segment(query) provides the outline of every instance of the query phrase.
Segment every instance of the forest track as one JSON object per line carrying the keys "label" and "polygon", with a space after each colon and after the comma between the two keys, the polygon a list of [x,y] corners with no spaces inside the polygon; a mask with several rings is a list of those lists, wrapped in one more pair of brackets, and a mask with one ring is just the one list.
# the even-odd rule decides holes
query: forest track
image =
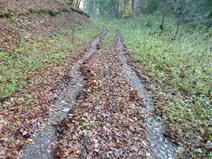
{"label": "forest track", "polygon": [[57,108],[51,117],[47,119],[45,128],[33,137],[35,144],[26,145],[23,152],[23,159],[32,159],[37,158],[41,159],[64,158],[76,158],[97,159],[106,158],[117,159],[121,158],[144,159],[176,159],[175,153],[176,145],[169,139],[164,137],[164,127],[161,121],[154,116],[154,105],[142,81],[133,69],[128,63],[128,57],[126,54],[122,38],[120,32],[116,32],[116,39],[112,40],[106,37],[100,42],[103,36],[107,33],[107,29],[104,29],[101,35],[96,38],[92,43],[90,49],[85,53],[83,57],[72,66],[72,77],[68,85],[66,94],[60,94],[60,98],[56,104]]}
{"label": "forest track", "polygon": [[125,51],[125,49],[121,35],[122,34],[118,31],[117,30],[116,34],[117,52],[118,50],[120,60],[122,64],[126,79],[127,79],[132,87],[137,91],[139,96],[143,97],[144,106],[140,111],[143,117],[144,115],[145,122],[147,126],[147,137],[151,145],[152,153],[153,158],[168,159],[175,159],[176,157],[175,153],[176,149],[177,146],[175,142],[171,140],[171,139],[164,136],[165,128],[163,124],[161,119],[154,115],[154,104],[148,92],[145,88],[145,85],[135,71],[131,67],[128,63],[127,61],[128,61]]}
{"label": "forest track", "polygon": [[63,121],[58,129],[60,133],[59,134],[55,149],[55,158],[74,158],[99,159],[106,158],[110,159],[117,158],[138,158],[136,159],[146,158],[150,152],[148,141],[146,139],[144,122],[143,117],[138,113],[142,106],[142,100],[132,88],[124,77],[124,74],[122,70],[122,65],[120,62],[119,57],[116,51],[115,39],[113,40],[109,39],[103,40],[98,51],[98,52],[89,57],[82,65],[80,69],[86,82],[83,87],[83,91],[78,99],[78,105],[70,111],[68,117]]}
{"label": "forest track", "polygon": [[[71,75],[70,80],[67,86],[67,90],[66,92],[62,94],[58,94],[59,98],[55,105],[56,105],[56,108],[51,116],[47,117],[43,122],[44,128],[40,131],[39,132],[34,134],[31,139],[32,139],[33,143],[24,146],[22,154],[22,158],[25,159],[49,159],[53,158],[52,154],[50,148],[51,150],[52,143],[56,140],[57,130],[57,126],[56,128],[57,123],[59,123],[67,117],[69,111],[74,107],[76,99],[80,91],[83,84],[83,79],[80,71],[79,70],[81,64],[93,54],[95,53],[98,48],[98,44],[101,40],[106,34],[108,29],[104,28],[103,29],[101,33],[101,34],[96,37],[91,43],[90,47],[78,61],[74,63],[71,67]],[[60,93],[62,92],[57,92]]]}

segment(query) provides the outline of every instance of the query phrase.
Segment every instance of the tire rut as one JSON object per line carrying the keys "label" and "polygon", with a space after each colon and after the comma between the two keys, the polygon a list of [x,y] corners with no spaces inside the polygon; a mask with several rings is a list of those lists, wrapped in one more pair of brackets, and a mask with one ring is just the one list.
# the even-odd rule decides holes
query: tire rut
{"label": "tire rut", "polygon": [[100,50],[83,63],[81,70],[86,81],[83,87],[84,93],[82,93],[77,106],[69,112],[68,118],[64,120],[59,129],[60,135],[56,144],[55,158],[76,158],[99,159],[107,158],[108,159],[116,159],[127,158],[138,159],[147,158],[150,151],[148,141],[146,140],[145,129],[143,118],[139,113],[139,110],[142,106],[142,99],[138,97],[134,90],[130,86],[123,76],[122,66],[115,48],[115,41],[105,40],[101,45]]}
{"label": "tire rut", "polygon": [[[116,41],[105,41],[99,45],[100,40],[106,35],[108,29],[104,28],[101,34],[95,38],[91,44],[90,49],[72,67],[71,79],[67,87],[67,92],[64,94],[60,94],[60,97],[56,104],[56,109],[54,114],[44,121],[46,127],[41,131],[34,134],[33,139],[35,143],[26,145],[23,150],[23,159],[33,159],[37,158],[41,159],[64,158],[90,158],[94,159],[107,158],[127,158],[138,159],[147,158],[176,159],[175,155],[176,145],[170,140],[163,136],[164,131],[164,127],[161,121],[154,116],[154,105],[144,85],[134,70],[128,64],[124,49],[124,45],[120,33],[116,31]],[[109,43],[109,46],[104,46]]]}
{"label": "tire rut", "polygon": [[84,81],[83,80],[81,73],[79,70],[82,63],[88,59],[98,48],[98,44],[103,37],[107,34],[107,29],[103,27],[101,34],[96,37],[92,42],[88,51],[84,53],[84,54],[81,59],[79,59],[76,63],[71,66],[71,76],[69,84],[68,82],[67,90],[64,94],[60,94],[58,100],[55,105],[56,105],[56,108],[51,116],[47,118],[43,121],[44,128],[40,131],[34,134],[31,139],[32,139],[33,143],[25,145],[23,149],[22,156],[23,159],[51,159],[53,158],[51,150],[52,143],[57,139],[57,129],[55,125],[63,120],[67,117],[69,111],[73,108],[76,103],[76,99],[80,91]]}
{"label": "tire rut", "polygon": [[147,137],[151,145],[152,152],[151,156],[154,158],[167,159],[175,159],[176,157],[175,153],[177,145],[172,140],[163,136],[164,132],[165,129],[163,124],[162,123],[161,119],[157,119],[157,118],[154,114],[154,105],[149,94],[144,85],[136,73],[127,62],[127,58],[125,55],[123,40],[122,39],[121,34],[118,30],[116,33],[116,43],[117,51],[119,55],[119,58],[122,64],[124,75],[125,73],[125,78],[129,81],[130,85],[137,91],[140,97],[143,97],[144,105],[145,107],[140,110],[140,113],[144,115],[146,126],[147,124]]}

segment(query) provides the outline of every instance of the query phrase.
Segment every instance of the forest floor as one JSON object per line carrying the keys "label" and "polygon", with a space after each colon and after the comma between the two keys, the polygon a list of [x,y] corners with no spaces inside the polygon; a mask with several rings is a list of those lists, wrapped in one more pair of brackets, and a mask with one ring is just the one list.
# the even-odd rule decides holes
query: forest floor
{"label": "forest floor", "polygon": [[[4,117],[4,127],[0,127],[5,130],[4,146],[0,148],[2,157],[21,158],[29,159],[40,158],[140,158],[163,158],[172,159],[176,158],[175,151],[177,145],[169,138],[164,136],[164,123],[154,117],[154,113],[153,104],[139,76],[134,70],[136,69],[127,62],[132,60],[132,56],[128,55],[119,32],[112,32],[108,33],[108,31],[105,27],[100,34],[85,48],[81,48],[82,51],[77,54],[78,59],[72,57],[70,62],[65,67],[69,67],[70,71],[63,80],[57,86],[50,96],[48,90],[40,90],[44,97],[42,98],[50,98],[46,106],[35,106],[31,109],[12,107],[1,112]],[[25,115],[25,123],[17,124]],[[11,125],[16,125],[16,126],[8,128]]]}
{"label": "forest floor", "polygon": [[[11,93],[4,93],[6,98],[0,105],[1,110],[0,115],[0,158],[16,158],[31,159],[40,158],[44,159],[59,158],[86,158],[90,159],[97,158],[101,158],[158,159],[192,158],[189,151],[193,148],[190,144],[186,145],[184,141],[184,136],[177,136],[176,130],[171,130],[170,126],[179,124],[183,127],[182,119],[178,117],[174,124],[170,122],[170,116],[167,103],[162,106],[160,104],[167,100],[162,101],[155,96],[152,96],[152,92],[160,94],[157,87],[158,83],[149,79],[153,79],[147,73],[155,73],[151,70],[141,68],[142,62],[140,62],[138,57],[130,53],[134,49],[147,47],[139,40],[134,41],[130,37],[123,29],[117,30],[104,27],[100,33],[98,27],[89,26],[86,32],[82,31],[79,35],[73,35],[73,31],[65,30],[61,34],[31,44],[12,52],[11,55],[2,54],[2,63],[5,68],[1,66],[1,69],[11,73],[14,69],[13,64],[14,58],[16,66],[22,64],[17,74],[26,69],[32,66],[32,72],[27,71],[19,75],[17,81],[24,81],[19,85],[15,87],[22,87],[18,92],[8,91]],[[31,53],[20,57],[19,53],[29,49]],[[202,113],[204,116],[205,121],[208,125],[208,111]],[[154,62],[158,60],[155,56],[155,61],[152,59],[147,61],[153,62],[148,66],[155,66]],[[17,76],[15,73],[10,76],[4,76],[12,79]],[[200,135],[200,143],[203,143],[203,138],[205,133]],[[151,53],[152,45],[144,52]],[[144,53],[143,59],[153,56],[151,54],[145,55]],[[198,149],[202,150],[204,146],[198,145]],[[22,79],[22,75],[27,75],[27,79]],[[150,39],[145,39],[149,42],[144,44],[151,44]],[[47,54],[39,54],[41,50]],[[181,92],[174,88],[174,92]],[[208,98],[204,98],[206,105]],[[194,132],[193,127],[189,132]],[[157,49],[160,43],[157,41]],[[135,31],[132,35],[137,35]],[[11,81],[6,78],[6,82]],[[23,83],[28,79],[28,83]],[[208,129],[204,127],[204,132]],[[188,129],[180,128],[184,131]],[[74,42],[74,38],[78,40]],[[154,76],[158,77],[156,73]]]}

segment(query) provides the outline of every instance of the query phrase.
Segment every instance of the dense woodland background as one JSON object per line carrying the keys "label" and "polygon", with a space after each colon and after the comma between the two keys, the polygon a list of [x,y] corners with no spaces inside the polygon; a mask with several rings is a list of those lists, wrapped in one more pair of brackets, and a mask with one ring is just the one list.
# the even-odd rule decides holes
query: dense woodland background
{"label": "dense woodland background", "polygon": [[[172,15],[178,17],[179,17],[183,16],[183,20],[186,21],[196,23],[201,23],[210,24],[211,26],[212,20],[211,22],[212,14],[212,1],[210,0],[155,0],[106,0],[108,1],[102,0],[85,0],[81,2],[83,2],[85,6],[86,10],[89,14],[94,14],[113,17],[129,17],[134,15],[145,14],[149,14],[158,11],[166,15]],[[75,5],[79,6],[80,1],[79,0],[75,2],[72,3]]]}

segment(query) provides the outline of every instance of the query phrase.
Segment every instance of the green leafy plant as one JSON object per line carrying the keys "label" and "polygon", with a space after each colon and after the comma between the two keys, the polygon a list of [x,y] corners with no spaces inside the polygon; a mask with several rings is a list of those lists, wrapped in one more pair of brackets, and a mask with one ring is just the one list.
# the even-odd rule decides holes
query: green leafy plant
{"label": "green leafy plant", "polygon": [[[197,26],[192,28],[188,25],[182,25],[177,37],[175,40],[170,40],[175,29],[175,22],[170,18],[166,18],[166,26],[163,33],[159,33],[158,28],[160,24],[160,18],[156,15],[143,15],[138,17],[122,20],[109,20],[105,19],[97,20],[97,22],[102,23],[107,22],[111,29],[120,28],[125,43],[129,51],[140,64],[143,74],[149,77],[153,81],[154,81],[161,91],[160,93],[155,93],[157,107],[164,112],[166,112],[163,116],[169,123],[168,127],[171,132],[176,134],[179,140],[186,143],[192,141],[197,145],[203,145],[205,141],[209,140],[210,133],[209,132],[211,113],[210,98],[211,94],[210,83],[211,79],[210,75],[211,69],[210,64],[212,61],[211,53],[208,52],[209,36],[212,32],[211,28],[207,29],[204,27],[199,27]],[[202,149],[201,152],[197,151],[192,153],[193,156],[197,155],[203,158],[207,156],[206,151]],[[151,23],[151,27],[147,27],[145,23]]]}

